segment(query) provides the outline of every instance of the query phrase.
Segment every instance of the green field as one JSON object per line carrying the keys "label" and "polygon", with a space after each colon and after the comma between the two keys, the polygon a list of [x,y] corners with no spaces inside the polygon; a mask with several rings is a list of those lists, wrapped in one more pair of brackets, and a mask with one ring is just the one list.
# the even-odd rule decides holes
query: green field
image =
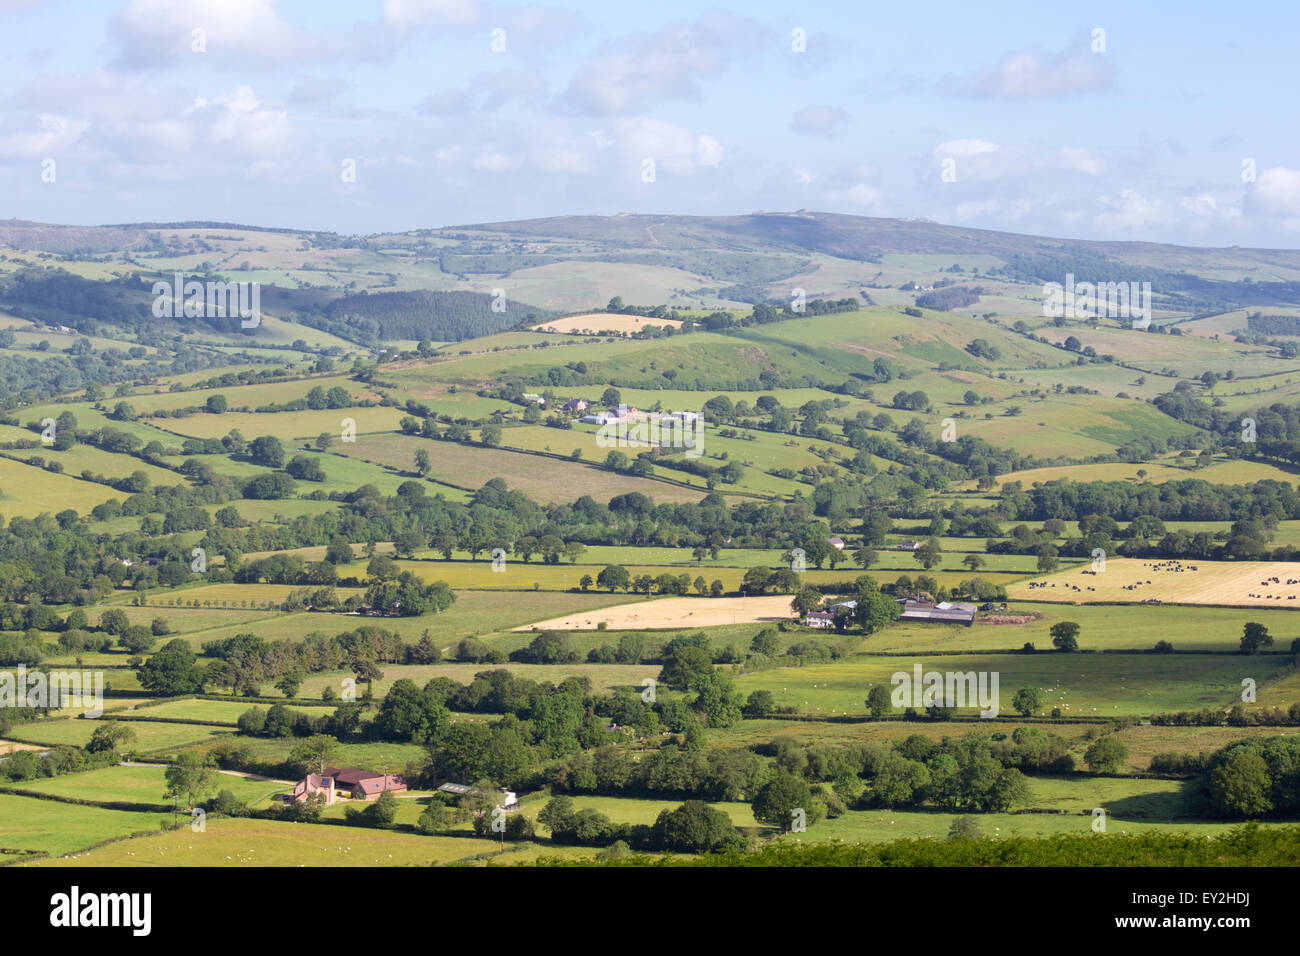
{"label": "green field", "polygon": [[1043,690],[1047,710],[1058,706],[1066,717],[1118,717],[1210,707],[1228,709],[1240,696],[1242,678],[1251,677],[1261,684],[1288,661],[1282,657],[1245,659],[1240,657],[1096,654],[1065,654],[1053,652],[1033,654],[871,657],[859,654],[836,662],[742,674],[735,682],[744,694],[761,689],[771,691],[778,705],[794,707],[800,713],[830,716],[865,713],[865,696],[874,683],[889,685],[893,674],[901,672],[911,675],[914,662],[922,664],[923,671],[998,673],[1003,717],[1012,715],[1008,703],[1018,688],[1031,685]]}
{"label": "green field", "polygon": [[[173,800],[166,796],[167,787],[163,767],[143,766],[115,766],[85,772],[38,779],[11,784],[16,789],[33,793],[48,794],[104,803],[137,803],[148,807],[153,805],[172,806]],[[210,798],[222,790],[230,790],[238,800],[253,805],[263,803],[270,794],[285,791],[284,785],[276,782],[253,780],[225,773],[214,773]]]}
{"label": "green field", "polygon": [[0,794],[0,846],[6,849],[40,851],[52,854],[68,854],[102,841],[157,831],[163,817],[159,814],[126,811],[70,804],[35,798]]}

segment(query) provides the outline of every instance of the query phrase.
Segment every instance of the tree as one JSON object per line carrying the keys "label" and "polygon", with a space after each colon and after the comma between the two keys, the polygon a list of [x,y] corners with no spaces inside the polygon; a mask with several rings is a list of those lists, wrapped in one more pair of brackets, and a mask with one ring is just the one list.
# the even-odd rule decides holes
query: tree
{"label": "tree", "polygon": [[1044,544],[1037,550],[1037,570],[1041,573],[1049,573],[1055,570],[1058,565],[1059,550],[1054,545],[1048,544]]}
{"label": "tree", "polygon": [[712,660],[707,651],[699,647],[691,646],[679,646],[665,652],[663,665],[657,679],[661,683],[673,689],[682,690],[692,689],[701,679],[714,673]]}
{"label": "tree", "polygon": [[484,446],[495,448],[501,446],[502,436],[501,429],[499,425],[489,423],[484,425],[481,430],[480,437],[481,442]]}
{"label": "tree", "polygon": [[751,804],[754,817],[760,822],[788,831],[795,819],[794,810],[802,810],[807,814],[812,800],[811,788],[804,779],[786,771],[781,771],[771,780],[758,790]]}
{"label": "tree", "polygon": [[323,774],[326,766],[331,765],[339,756],[339,741],[333,736],[326,734],[317,734],[305,739],[293,747],[288,756],[288,762],[298,767],[304,768],[315,767],[318,774]]}
{"label": "tree", "polygon": [[284,463],[284,449],[279,439],[274,436],[261,436],[253,441],[249,447],[249,457],[256,464],[271,468],[281,468]]}
{"label": "tree", "polygon": [[289,672],[280,677],[276,682],[274,686],[282,692],[286,698],[292,699],[296,696],[300,688],[302,680],[301,675],[296,672]]}
{"label": "tree", "polygon": [[119,750],[120,746],[135,741],[136,733],[127,725],[119,721],[106,721],[97,726],[85,748],[89,753],[99,753]]}
{"label": "tree", "polygon": [[755,690],[748,696],[744,709],[744,715],[753,718],[765,718],[775,711],[775,701],[771,692],[767,690]]}
{"label": "tree", "polygon": [[822,604],[823,596],[821,592],[810,586],[806,586],[797,593],[791,603],[791,609],[797,616],[802,617],[813,611],[817,610]]}
{"label": "tree", "polygon": [[942,548],[937,539],[932,538],[913,551],[913,558],[927,570],[929,570],[942,561]]}
{"label": "tree", "polygon": [[1239,751],[1230,756],[1225,762],[1211,771],[1208,782],[1210,798],[1214,805],[1223,811],[1236,816],[1252,817],[1261,815],[1275,809],[1271,798],[1272,782],[1268,764],[1259,754],[1248,751]]}
{"label": "tree", "polygon": [[982,835],[978,821],[974,816],[963,815],[954,818],[950,827],[947,838],[950,841],[965,841],[979,839]]}
{"label": "tree", "polygon": [[1036,687],[1024,687],[1017,691],[1012,702],[1013,708],[1023,716],[1030,716],[1040,711],[1043,706],[1043,696],[1041,690]]}
{"label": "tree", "polygon": [[962,560],[962,564],[966,566],[972,573],[976,573],[979,569],[985,565],[985,559],[980,555],[973,553],[969,553]]}
{"label": "tree", "polygon": [[892,710],[892,698],[889,688],[883,684],[876,684],[869,691],[865,702],[873,716],[879,717]]}
{"label": "tree", "polygon": [[1086,750],[1084,760],[1090,770],[1095,773],[1114,773],[1123,768],[1128,757],[1128,751],[1123,742],[1113,735],[1108,735],[1099,738]]}
{"label": "tree", "polygon": [[1269,646],[1274,643],[1274,639],[1269,633],[1267,627],[1256,622],[1247,622],[1244,626],[1240,646],[1241,654],[1256,654],[1261,646]]}
{"label": "tree", "polygon": [[769,657],[776,656],[780,648],[779,634],[776,629],[768,627],[761,630],[751,641],[750,649],[753,653]]}
{"label": "tree", "polygon": [[147,691],[158,696],[176,696],[186,694],[201,693],[205,682],[205,670],[197,664],[194,652],[187,641],[176,638],[146,660],[137,673],[142,687]]}
{"label": "tree", "polygon": [[607,589],[612,592],[619,589],[626,590],[631,587],[631,576],[625,567],[618,565],[608,565],[599,572],[596,582],[599,587]]}
{"label": "tree", "polygon": [[416,469],[417,473],[423,476],[427,476],[431,467],[430,457],[427,450],[422,448],[416,450],[414,457]]}
{"label": "tree", "polygon": [[682,852],[709,852],[741,844],[741,839],[727,813],[698,800],[689,800],[673,811],[663,810],[656,820],[652,831],[655,842],[662,848]]}
{"label": "tree", "polygon": [[565,794],[557,794],[550,799],[537,816],[537,822],[548,829],[553,836],[557,834],[563,835],[572,831],[576,812],[572,799]]}
{"label": "tree", "polygon": [[193,809],[195,799],[212,788],[213,782],[213,773],[207,761],[206,755],[191,751],[182,751],[177,754],[176,761],[165,769],[164,775],[167,786],[166,795],[176,800],[183,798],[187,801],[187,809]]}
{"label": "tree", "polygon": [[853,559],[864,571],[870,568],[871,565],[875,563],[878,558],[877,552],[865,543],[854,552]]}
{"label": "tree", "polygon": [[1080,625],[1074,622],[1062,621],[1052,625],[1049,632],[1052,639],[1053,646],[1059,651],[1070,652],[1077,651],[1079,646],[1078,639],[1080,632]]}

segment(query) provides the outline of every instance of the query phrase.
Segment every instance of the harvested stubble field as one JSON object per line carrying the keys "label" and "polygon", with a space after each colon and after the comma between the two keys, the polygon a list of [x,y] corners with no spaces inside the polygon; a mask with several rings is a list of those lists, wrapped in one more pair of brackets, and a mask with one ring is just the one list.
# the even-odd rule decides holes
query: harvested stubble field
{"label": "harvested stubble field", "polygon": [[640,601],[547,620],[517,628],[513,630],[595,630],[602,621],[611,629],[637,630],[642,629],[699,628],[744,623],[792,621],[791,596],[776,596],[733,598],[670,598]]}
{"label": "harvested stubble field", "polygon": [[1300,565],[1286,562],[1220,562],[1197,560],[1184,561],[1153,559],[1107,558],[1104,572],[1092,573],[1090,564],[1049,576],[1031,579],[1007,588],[1009,597],[1035,601],[1081,603],[1111,602],[1126,603],[1163,603],[1300,609]]}
{"label": "harvested stubble field", "polygon": [[680,320],[652,318],[616,313],[589,313],[549,321],[534,327],[536,331],[572,334],[596,334],[606,332],[615,332],[626,335],[638,332],[650,326],[678,328],[681,324]]}

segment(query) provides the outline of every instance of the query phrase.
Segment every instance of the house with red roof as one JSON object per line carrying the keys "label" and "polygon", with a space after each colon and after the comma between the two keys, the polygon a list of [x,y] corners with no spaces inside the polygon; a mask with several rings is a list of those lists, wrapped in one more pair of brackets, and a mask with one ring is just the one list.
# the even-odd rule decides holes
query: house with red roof
{"label": "house with red roof", "polygon": [[402,792],[409,789],[405,780],[401,775],[383,774],[351,768],[325,768],[321,774],[308,774],[306,778],[298,783],[288,797],[289,802],[299,803],[318,793],[323,795],[327,805],[332,805],[336,798],[375,800],[384,792]]}

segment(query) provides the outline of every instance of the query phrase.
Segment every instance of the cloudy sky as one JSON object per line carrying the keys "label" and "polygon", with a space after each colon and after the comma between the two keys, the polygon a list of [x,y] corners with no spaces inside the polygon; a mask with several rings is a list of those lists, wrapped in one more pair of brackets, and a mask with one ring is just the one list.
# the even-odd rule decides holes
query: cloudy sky
{"label": "cloudy sky", "polygon": [[1300,246],[1300,134],[1295,113],[1297,6],[1286,0],[1237,5],[1214,2],[956,3],[686,2],[521,4],[458,0],[0,0],[0,217],[75,223],[213,220],[361,233],[567,214],[659,213],[730,214],[802,208],[885,217],[921,217],[974,227],[1084,238],[1140,239],[1202,245]]}

